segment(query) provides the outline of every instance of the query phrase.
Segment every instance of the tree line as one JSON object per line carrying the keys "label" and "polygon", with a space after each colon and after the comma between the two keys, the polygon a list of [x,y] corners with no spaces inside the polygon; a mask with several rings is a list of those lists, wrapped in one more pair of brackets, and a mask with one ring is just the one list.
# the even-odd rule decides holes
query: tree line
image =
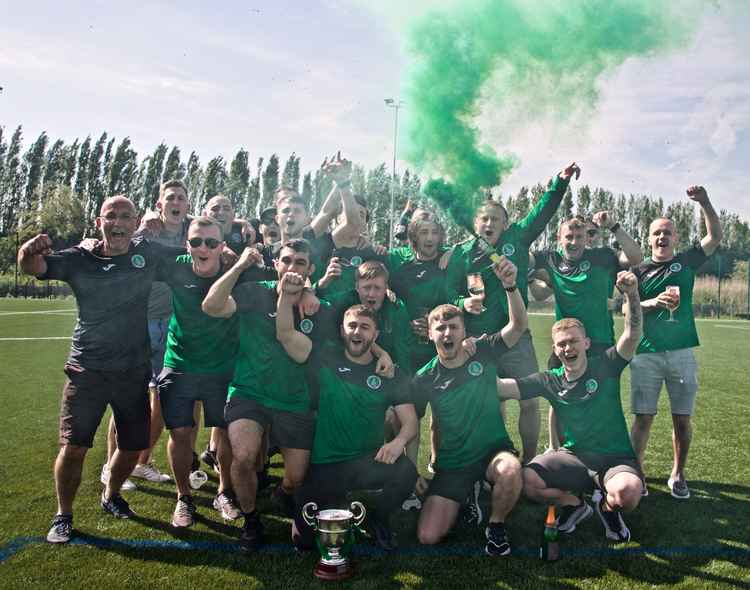
{"label": "tree line", "polygon": [[[9,137],[5,127],[0,126],[0,273],[13,266],[16,242],[40,231],[50,232],[59,246],[74,244],[83,236],[93,233],[95,217],[104,199],[115,194],[125,194],[133,200],[140,212],[154,208],[161,182],[174,178],[182,179],[188,187],[194,213],[198,214],[211,196],[222,193],[231,199],[240,217],[257,217],[262,209],[271,205],[274,190],[281,185],[296,188],[316,212],[332,187],[318,168],[303,173],[300,157],[293,153],[283,162],[277,154],[252,160],[246,148],[240,148],[230,161],[219,155],[203,163],[195,150],[185,157],[179,146],[158,145],[152,153],[139,155],[128,136],[119,140],[104,131],[96,140],[90,135],[67,144],[63,139],[52,139],[44,131],[30,144],[24,145],[23,130],[20,124]],[[616,194],[604,188],[582,185],[575,192],[568,190],[558,211],[535,246],[541,248],[552,247],[560,221],[578,214],[588,217],[597,210],[610,210],[623,227],[646,249],[649,222],[662,214],[675,220],[682,250],[700,236],[703,226],[692,203],[686,200],[665,205],[662,197],[643,194]],[[420,177],[408,169],[394,178],[385,163],[370,169],[354,164],[353,189],[366,197],[370,210],[370,234],[377,243],[388,243],[392,180],[397,211],[402,209],[407,199],[422,202]],[[721,210],[720,217],[724,232],[724,238],[718,262],[708,264],[705,272],[725,276],[732,273],[735,261],[750,258],[750,226],[735,213]],[[546,185],[539,183],[521,188],[516,194],[501,196],[512,220],[523,218],[544,193]],[[440,213],[450,242],[464,239],[467,233]],[[476,195],[477,202],[485,196]]]}

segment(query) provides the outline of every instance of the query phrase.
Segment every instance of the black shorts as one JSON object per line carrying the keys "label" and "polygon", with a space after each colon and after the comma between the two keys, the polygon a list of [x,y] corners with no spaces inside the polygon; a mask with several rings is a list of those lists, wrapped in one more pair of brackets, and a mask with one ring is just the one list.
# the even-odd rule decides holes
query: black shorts
{"label": "black shorts", "polygon": [[553,452],[537,456],[526,467],[537,473],[549,488],[554,488],[578,494],[583,493],[593,493],[595,486],[604,491],[607,482],[618,473],[631,473],[643,479],[643,475],[635,458],[628,456],[620,456],[589,453],[575,454],[565,449],[560,449]]}
{"label": "black shorts", "polygon": [[226,402],[228,386],[233,374],[184,373],[169,367],[165,367],[158,377],[157,384],[165,424],[168,430],[183,427],[195,427],[193,408],[196,401],[201,401],[203,405],[205,427],[212,427],[227,428],[224,419],[224,406]]}
{"label": "black shorts", "polygon": [[151,411],[148,390],[151,369],[148,364],[125,371],[103,371],[86,369],[77,365],[65,364],[64,371],[68,378],[64,386],[60,410],[59,441],[61,445],[72,445],[91,448],[97,430],[108,404],[112,407],[116,429],[117,447],[126,451],[139,451],[149,448],[150,415]]}
{"label": "black shorts", "polygon": [[429,484],[427,496],[435,495],[447,498],[463,504],[470,493],[475,482],[484,480],[488,466],[499,453],[508,453],[516,457],[518,453],[512,446],[504,448],[499,448],[487,454],[485,458],[472,464],[457,469],[438,469],[436,474]]}
{"label": "black shorts", "polygon": [[254,400],[239,396],[235,396],[227,401],[224,410],[224,417],[227,424],[240,419],[246,419],[251,420],[261,425],[264,431],[270,429],[270,445],[285,448],[311,450],[315,431],[315,415],[311,412],[300,413],[284,411],[267,407]]}

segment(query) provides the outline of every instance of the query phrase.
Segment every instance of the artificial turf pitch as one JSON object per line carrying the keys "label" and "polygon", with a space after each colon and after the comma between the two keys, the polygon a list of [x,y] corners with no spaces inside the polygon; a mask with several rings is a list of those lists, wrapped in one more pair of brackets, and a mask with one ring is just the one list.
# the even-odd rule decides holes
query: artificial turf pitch
{"label": "artificial turf pitch", "polygon": [[[698,322],[702,346],[697,350],[701,384],[694,423],[694,436],[687,473],[693,497],[686,502],[672,499],[666,487],[672,456],[668,403],[663,392],[647,455],[646,471],[650,492],[635,512],[624,516],[634,539],[628,544],[610,544],[595,514],[562,542],[563,559],[555,563],[542,563],[536,556],[545,510],[522,499],[509,517],[507,525],[515,554],[508,559],[482,556],[484,529],[459,527],[443,544],[434,548],[421,548],[415,539],[416,513],[402,513],[395,521],[400,547],[397,553],[385,556],[363,539],[355,550],[356,577],[340,585],[355,588],[653,588],[750,588],[750,451],[746,434],[750,420],[748,397],[750,374],[750,322],[708,321]],[[237,525],[225,525],[210,505],[217,483],[215,475],[195,494],[199,512],[198,524],[188,531],[176,532],[168,525],[175,499],[172,485],[138,481],[138,490],[126,494],[140,518],[123,522],[103,513],[99,505],[99,473],[105,454],[105,428],[100,428],[94,448],[89,452],[75,508],[75,542],[59,548],[42,542],[55,508],[52,467],[57,448],[57,420],[65,359],[75,315],[73,301],[0,300],[0,408],[0,588],[62,587],[115,588],[178,587],[308,588],[326,585],[311,576],[316,555],[294,555],[289,544],[289,521],[275,512],[266,494],[259,502],[269,543],[262,553],[250,557],[236,550]],[[541,367],[550,350],[549,316],[531,316],[531,326]],[[509,430],[517,444],[517,404],[508,403]],[[167,470],[164,437],[155,450],[156,465]],[[629,370],[623,376],[623,405],[629,418]],[[539,447],[546,439],[546,402],[540,402],[543,430]],[[424,431],[419,467],[424,474],[427,460]],[[204,446],[208,434],[202,430],[198,447]]]}

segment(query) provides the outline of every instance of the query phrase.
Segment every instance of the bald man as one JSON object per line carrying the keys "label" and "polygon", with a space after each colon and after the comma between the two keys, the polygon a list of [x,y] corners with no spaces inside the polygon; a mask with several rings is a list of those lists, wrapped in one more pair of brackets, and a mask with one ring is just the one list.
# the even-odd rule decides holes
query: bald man
{"label": "bald man", "polygon": [[134,514],[120,494],[121,485],[135,466],[140,452],[149,446],[150,409],[147,385],[151,374],[147,311],[151,283],[164,257],[185,251],[166,247],[140,238],[132,239],[138,222],[134,204],[123,195],[105,199],[95,223],[103,238],[92,251],[76,247],[52,253],[50,237],[41,233],[23,244],[17,257],[24,273],[43,279],[55,279],[69,283],[77,299],[78,315],[70,352],[64,368],[67,378],[63,391],[60,416],[60,447],[54,469],[58,508],[47,537],[49,543],[65,543],[71,539],[73,502],[80,483],[84,459],[107,406],[111,405],[116,425],[118,448],[112,459],[110,477],[101,498],[101,507],[117,518],[128,518]]}

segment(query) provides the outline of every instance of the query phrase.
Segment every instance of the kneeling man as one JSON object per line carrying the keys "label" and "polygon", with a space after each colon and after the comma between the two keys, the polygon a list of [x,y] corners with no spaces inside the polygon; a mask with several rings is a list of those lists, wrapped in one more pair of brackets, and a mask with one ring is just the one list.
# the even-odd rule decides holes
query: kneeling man
{"label": "kneeling man", "polygon": [[634,354],[642,333],[642,317],[636,276],[630,272],[619,272],[615,286],[625,295],[625,328],[616,345],[589,359],[586,354],[590,341],[581,321],[569,318],[560,320],[552,328],[553,350],[562,363],[561,367],[519,379],[501,379],[499,385],[502,397],[520,399],[542,396],[548,400],[557,414],[562,444],[560,450],[535,457],[523,471],[524,491],[532,500],[562,506],[558,528],[563,532],[572,533],[579,522],[591,515],[592,511],[582,495],[600,490],[602,496],[595,506],[609,539],[624,542],[630,540],[630,532],[622,519],[621,512],[633,510],[639,503],[642,491],[642,475],[631,444],[620,400],[620,375]]}

